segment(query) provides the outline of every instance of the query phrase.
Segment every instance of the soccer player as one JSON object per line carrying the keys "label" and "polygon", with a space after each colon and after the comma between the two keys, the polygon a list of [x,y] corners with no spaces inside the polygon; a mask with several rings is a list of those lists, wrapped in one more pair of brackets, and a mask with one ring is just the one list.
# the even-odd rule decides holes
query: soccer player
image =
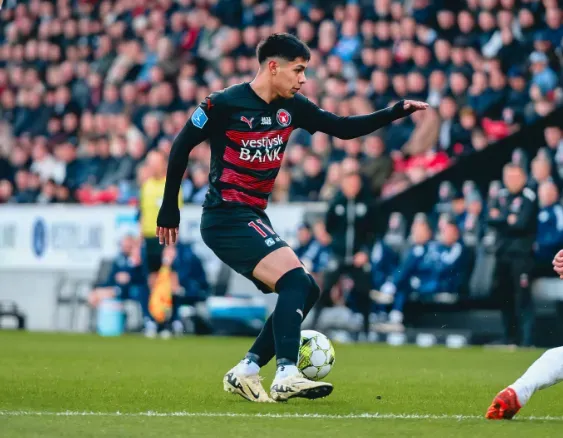
{"label": "soccer player", "polygon": [[[204,242],[223,262],[252,281],[265,293],[276,292],[278,296],[276,307],[244,359],[224,376],[224,389],[255,402],[285,401],[293,397],[313,399],[329,395],[334,390],[330,383],[311,381],[303,377],[296,366],[300,341],[301,323],[319,297],[319,287],[302,265],[293,251],[275,232],[265,210],[276,176],[279,171],[290,134],[297,128],[304,128],[312,134],[318,130],[345,140],[366,135],[396,120],[428,106],[425,102],[402,100],[393,106],[367,115],[348,117],[341,117],[320,109],[298,92],[306,81],[305,72],[310,56],[308,46],[290,34],[273,34],[258,45],[257,52],[260,68],[252,82],[237,84],[207,97],[194,112],[173,143],[169,160],[164,196],[157,222],[157,234],[161,243],[170,244],[177,240],[180,218],[178,192],[190,151],[207,138],[211,146],[210,187],[204,203],[200,229]],[[277,369],[269,397],[262,386],[258,371],[275,356],[277,357]]]}
{"label": "soccer player", "polygon": [[[547,388],[563,380],[563,347],[559,347],[548,350],[528,368],[528,370],[514,383],[496,395],[486,414],[486,418],[495,420],[506,419],[512,419],[518,412],[530,399],[536,391]],[[556,255],[553,261],[554,270],[563,280],[563,250],[560,250]]]}

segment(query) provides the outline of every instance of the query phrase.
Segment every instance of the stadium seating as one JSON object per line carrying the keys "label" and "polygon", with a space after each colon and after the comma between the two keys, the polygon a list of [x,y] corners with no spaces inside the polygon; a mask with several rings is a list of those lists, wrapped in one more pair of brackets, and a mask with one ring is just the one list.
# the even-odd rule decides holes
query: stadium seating
{"label": "stadium seating", "polygon": [[[295,132],[271,202],[329,201],[337,188],[342,167],[359,165],[389,217],[383,240],[395,251],[402,254],[409,246],[407,229],[415,213],[424,212],[437,221],[443,212],[462,215],[456,210],[480,198],[483,211],[498,188],[501,166],[511,160],[529,171],[533,188],[546,179],[561,187],[563,173],[562,73],[563,19],[556,2],[548,0],[523,0],[513,9],[511,1],[374,1],[204,0],[160,0],[140,2],[48,1],[33,0],[25,2],[7,1],[0,13],[0,204],[137,204],[140,183],[148,177],[143,158],[153,148],[169,153],[172,142],[197,104],[213,91],[251,79],[258,65],[253,54],[259,39],[275,31],[293,32],[310,45],[313,52],[303,93],[324,108],[344,116],[367,113],[406,98],[429,101],[431,108],[361,139],[346,141],[300,131]],[[449,309],[494,306],[490,293],[494,256],[488,249],[494,237],[480,220],[462,224],[462,239],[471,255],[467,289],[453,302],[432,303]],[[207,189],[205,178],[210,155],[207,143],[193,151],[182,188],[185,203],[200,204]],[[311,199],[302,163],[312,156],[322,164],[323,185]],[[69,304],[68,297],[60,295],[57,304]]]}

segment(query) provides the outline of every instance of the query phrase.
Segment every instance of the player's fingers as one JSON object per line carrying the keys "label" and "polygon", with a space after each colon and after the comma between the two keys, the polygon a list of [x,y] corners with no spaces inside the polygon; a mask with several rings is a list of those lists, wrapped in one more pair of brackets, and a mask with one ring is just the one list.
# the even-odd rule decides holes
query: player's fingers
{"label": "player's fingers", "polygon": [[404,109],[407,110],[408,110],[412,107],[411,106],[410,102],[406,101],[404,105]]}
{"label": "player's fingers", "polygon": [[164,242],[164,231],[163,227],[159,227],[158,230],[158,232],[159,244],[161,244],[161,246]]}
{"label": "player's fingers", "polygon": [[156,228],[156,237],[159,237],[159,232],[160,228],[158,225]]}
{"label": "player's fingers", "polygon": [[175,228],[173,231],[173,243],[176,243],[178,239],[179,233],[179,228]]}
{"label": "player's fingers", "polygon": [[170,238],[170,242],[171,244],[175,244],[176,240],[176,231],[175,229],[171,229],[169,230]]}

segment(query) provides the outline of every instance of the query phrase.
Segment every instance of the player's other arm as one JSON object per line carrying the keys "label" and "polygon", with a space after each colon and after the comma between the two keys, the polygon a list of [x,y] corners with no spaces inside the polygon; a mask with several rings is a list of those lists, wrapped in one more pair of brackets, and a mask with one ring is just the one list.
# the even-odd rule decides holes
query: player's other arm
{"label": "player's other arm", "polygon": [[180,188],[183,176],[188,163],[189,154],[195,147],[209,137],[211,121],[211,116],[216,111],[210,98],[206,98],[196,109],[174,141],[171,150],[169,158],[163,200],[157,219],[157,228],[156,232],[161,244],[172,244],[176,242],[179,229],[180,215],[178,201]]}
{"label": "player's other arm", "polygon": [[319,131],[341,139],[351,139],[363,136],[371,133],[391,123],[396,120],[407,116],[417,111],[428,109],[428,103],[410,100],[402,100],[390,107],[365,115],[342,117],[330,112],[324,111],[303,96],[299,96],[299,126],[312,133]]}

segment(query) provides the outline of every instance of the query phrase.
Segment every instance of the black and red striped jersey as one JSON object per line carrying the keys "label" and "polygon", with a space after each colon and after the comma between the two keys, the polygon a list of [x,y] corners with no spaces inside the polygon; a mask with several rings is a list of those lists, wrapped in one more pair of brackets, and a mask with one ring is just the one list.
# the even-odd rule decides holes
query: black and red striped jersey
{"label": "black and red striped jersey", "polygon": [[176,227],[179,222],[179,212],[177,202],[179,189],[191,150],[201,142],[209,140],[211,148],[211,158],[209,180],[210,187],[204,203],[205,207],[219,206],[224,203],[242,204],[262,210],[266,208],[269,196],[282,163],[287,143],[294,129],[303,128],[312,134],[318,131],[343,139],[349,139],[366,135],[412,112],[413,108],[405,110],[403,101],[397,102],[394,106],[365,115],[342,117],[321,109],[300,93],[288,99],[278,98],[269,103],[258,96],[249,83],[241,83],[210,95],[197,107],[175,140],[170,153],[163,201],[157,224],[163,227]]}
{"label": "black and red striped jersey", "polygon": [[249,83],[242,83],[212,94],[201,103],[192,115],[189,123],[202,131],[202,135],[210,141],[211,157],[209,181],[210,186],[204,203],[206,207],[217,206],[224,202],[245,204],[260,209],[265,209],[277,175],[281,166],[287,143],[294,129],[301,127],[313,132],[312,126],[307,123],[305,114],[321,110],[301,95],[288,99],[278,99],[270,103],[265,102],[254,91]]}

